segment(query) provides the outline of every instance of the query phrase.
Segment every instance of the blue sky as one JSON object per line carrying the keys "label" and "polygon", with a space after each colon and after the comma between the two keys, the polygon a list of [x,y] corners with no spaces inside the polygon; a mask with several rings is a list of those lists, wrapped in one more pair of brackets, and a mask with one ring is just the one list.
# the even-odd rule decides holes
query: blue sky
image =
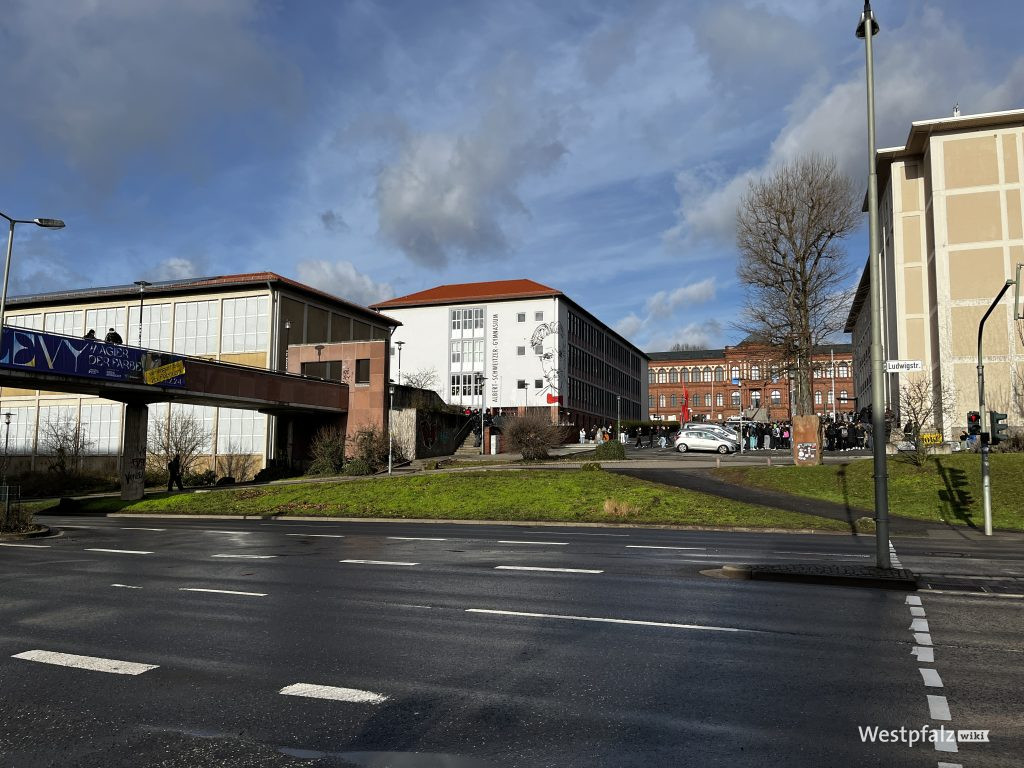
{"label": "blue sky", "polygon": [[[661,351],[677,341],[717,346],[740,339],[733,325],[743,295],[735,277],[735,205],[750,179],[809,150],[831,154],[856,178],[866,175],[863,44],[852,36],[862,4],[856,0],[709,0],[413,2],[154,0],[0,0],[0,51],[5,87],[0,133],[0,210],[17,217],[56,216],[68,222],[61,232],[18,227],[11,294],[179,277],[272,270],[364,304],[450,282],[527,277],[562,290],[647,351]],[[1014,0],[975,3],[875,0],[882,32],[875,40],[879,147],[903,144],[911,121],[949,115],[956,101],[964,114],[1024,107],[1024,16]],[[864,228],[848,241],[852,285],[865,257]]]}

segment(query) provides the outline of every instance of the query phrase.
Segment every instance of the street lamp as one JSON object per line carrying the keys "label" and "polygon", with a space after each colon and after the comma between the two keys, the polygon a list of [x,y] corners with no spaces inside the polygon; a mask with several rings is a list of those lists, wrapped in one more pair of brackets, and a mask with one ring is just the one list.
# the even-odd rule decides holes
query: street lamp
{"label": "street lamp", "polygon": [[388,438],[389,442],[388,451],[388,474],[392,475],[393,455],[393,440],[392,417],[394,388],[394,384],[392,381],[389,385],[388,431]]}
{"label": "street lamp", "polygon": [[621,441],[621,395],[616,395],[616,439]]}
{"label": "street lamp", "polygon": [[485,401],[484,388],[483,383],[487,380],[481,373],[475,373],[475,381],[476,385],[480,390],[481,403],[480,412],[480,455],[485,455],[484,434],[484,407]]}
{"label": "street lamp", "polygon": [[7,481],[6,474],[8,466],[9,455],[8,451],[9,439],[9,431],[12,418],[14,414],[10,411],[6,411],[1,415],[4,417],[5,429],[5,435],[3,461],[3,470],[2,479],[0,479],[0,483],[4,488],[5,496],[10,494],[7,488]]}
{"label": "street lamp", "polygon": [[398,383],[401,384],[401,354],[402,348],[405,342],[401,341],[396,341],[395,346],[397,347],[398,365]]}
{"label": "street lamp", "polygon": [[143,317],[144,295],[145,288],[151,286],[153,283],[143,280],[139,280],[134,282],[135,285],[139,287],[140,299],[140,311],[138,337],[138,346],[142,349]]}
{"label": "street lamp", "polygon": [[291,324],[290,319],[285,319],[284,324],[286,332],[285,366],[285,372],[288,372],[290,337]]}
{"label": "street lamp", "polygon": [[868,179],[870,311],[871,315],[871,383],[874,491],[876,530],[876,561],[879,568],[890,568],[891,564],[888,542],[889,536],[887,473],[885,446],[884,397],[884,363],[882,349],[882,295],[879,238],[876,164],[872,37],[879,32],[879,26],[873,15],[869,0],[865,0],[864,7],[855,35],[865,41],[869,172]]}
{"label": "street lamp", "polygon": [[61,219],[39,218],[28,220],[18,220],[0,212],[0,216],[9,221],[9,233],[3,279],[2,290],[0,294],[0,329],[2,329],[4,320],[12,252],[15,224],[31,224],[48,229],[59,229],[64,227],[65,223]]}

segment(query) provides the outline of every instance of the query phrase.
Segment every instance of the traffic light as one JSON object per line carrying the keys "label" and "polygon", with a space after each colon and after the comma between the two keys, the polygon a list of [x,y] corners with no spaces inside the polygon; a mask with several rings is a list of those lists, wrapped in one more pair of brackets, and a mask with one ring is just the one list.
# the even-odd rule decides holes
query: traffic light
{"label": "traffic light", "polygon": [[989,413],[990,419],[990,432],[991,436],[990,441],[994,445],[1008,439],[1008,434],[1006,420],[1008,414],[992,411]]}
{"label": "traffic light", "polygon": [[967,413],[968,433],[970,435],[981,435],[981,427],[980,412],[976,411],[971,411]]}

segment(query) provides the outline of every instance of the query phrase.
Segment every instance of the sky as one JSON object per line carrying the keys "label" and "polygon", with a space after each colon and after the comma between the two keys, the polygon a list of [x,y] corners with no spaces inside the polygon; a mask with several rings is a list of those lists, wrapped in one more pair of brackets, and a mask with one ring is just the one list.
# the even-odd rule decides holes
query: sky
{"label": "sky", "polygon": [[[736,279],[736,205],[750,182],[809,151],[830,155],[860,186],[867,173],[863,42],[853,36],[863,3],[858,0],[507,0],[501,4],[476,0],[145,0],[0,0],[0,63],[4,84],[0,117],[0,211],[17,218],[56,217],[67,222],[61,231],[17,227],[9,294],[269,270],[363,304],[446,284],[526,277],[562,291],[646,352],[664,351],[676,342],[716,347],[737,342],[744,287]],[[1024,107],[1024,17],[1016,0],[874,0],[881,33],[874,38],[878,147],[903,145],[912,121],[950,116],[957,102],[963,115]],[[851,288],[866,259],[866,215],[861,229],[846,241]]]}

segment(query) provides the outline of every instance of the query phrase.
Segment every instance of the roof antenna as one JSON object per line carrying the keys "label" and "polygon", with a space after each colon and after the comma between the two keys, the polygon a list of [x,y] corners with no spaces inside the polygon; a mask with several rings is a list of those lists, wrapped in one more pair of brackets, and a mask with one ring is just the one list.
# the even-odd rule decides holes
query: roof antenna
{"label": "roof antenna", "polygon": [[959,117],[960,115],[959,103],[957,101],[954,106],[953,111],[953,117]]}

